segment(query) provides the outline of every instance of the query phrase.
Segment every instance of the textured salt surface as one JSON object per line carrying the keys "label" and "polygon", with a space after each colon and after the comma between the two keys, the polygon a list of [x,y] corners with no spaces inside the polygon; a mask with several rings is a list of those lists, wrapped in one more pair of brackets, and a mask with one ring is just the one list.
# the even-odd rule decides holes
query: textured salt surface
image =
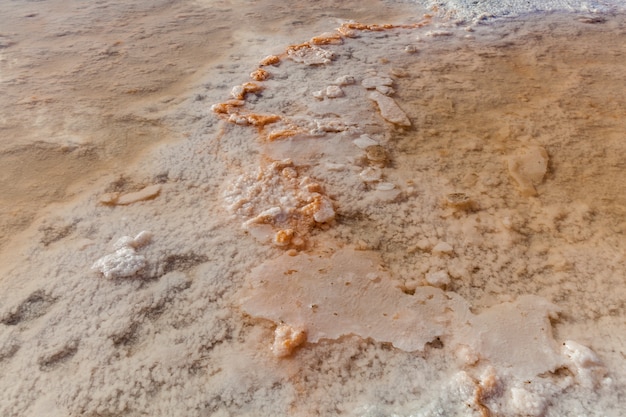
{"label": "textured salt surface", "polygon": [[[185,91],[174,104],[164,103],[157,118],[179,142],[157,146],[134,163],[79,190],[72,201],[45,207],[31,227],[15,237],[1,255],[0,330],[0,414],[9,416],[40,415],[406,415],[622,415],[626,375],[624,364],[624,281],[625,259],[623,210],[624,96],[623,48],[624,22],[622,15],[549,15],[482,26],[431,23],[421,29],[357,32],[358,37],[319,47],[333,51],[333,61],[312,66],[285,59],[276,66],[269,66],[264,88],[219,116],[210,111],[211,105],[226,100],[233,85],[242,85],[264,55],[283,53],[291,38],[280,47],[233,57],[211,70],[201,86]],[[311,257],[324,264],[337,252],[350,254],[353,247],[381,265],[395,284],[380,291],[393,298],[370,309],[384,308],[429,292],[440,297],[445,290],[466,305],[480,336],[459,326],[453,334],[409,335],[408,342],[424,337],[419,352],[405,352],[390,345],[389,333],[363,340],[370,317],[349,321],[357,330],[336,340],[316,336],[304,344],[294,328],[247,316],[239,310],[241,290],[250,287],[261,270],[281,272],[281,266]],[[393,80],[374,88],[393,99],[411,121],[412,127],[395,127],[384,120],[363,81],[376,76]],[[526,151],[540,147],[549,155],[545,174],[524,168]],[[249,214],[232,207],[229,191],[238,178],[252,203]],[[240,227],[260,213],[283,204],[293,216],[262,217],[263,231]],[[528,335],[540,341],[533,349],[546,349],[546,362],[528,362],[538,354],[524,349]],[[124,257],[108,257],[120,250],[145,260],[125,270]],[[516,176],[530,179],[537,196],[522,195]],[[290,298],[274,293],[267,318]],[[291,157],[276,178],[268,166]],[[369,266],[365,259],[358,265],[342,262],[348,272]],[[280,116],[278,122],[263,124],[256,115]],[[317,308],[336,304],[333,291]],[[344,335],[346,323],[328,329]],[[127,195],[127,205],[110,204]],[[15,45],[3,40],[3,54]],[[298,314],[292,306],[284,314]]]}

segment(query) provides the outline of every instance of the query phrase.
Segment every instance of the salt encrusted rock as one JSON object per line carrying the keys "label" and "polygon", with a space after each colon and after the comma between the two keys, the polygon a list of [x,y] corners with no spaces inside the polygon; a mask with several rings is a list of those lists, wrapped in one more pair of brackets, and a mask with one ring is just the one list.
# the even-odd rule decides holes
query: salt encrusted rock
{"label": "salt encrusted rock", "polygon": [[331,201],[326,197],[322,197],[318,200],[319,202],[319,206],[317,210],[313,215],[314,220],[319,223],[325,223],[330,221],[335,218],[335,212]]}
{"label": "salt encrusted rock", "polygon": [[517,184],[520,192],[524,196],[535,196],[537,193],[535,186],[541,183],[547,171],[548,161],[549,157],[545,149],[539,146],[533,146],[508,158],[508,168],[509,174]]}
{"label": "salt encrusted rock", "polygon": [[449,243],[445,242],[441,241],[443,242],[438,242],[432,249],[432,253],[435,254],[439,255],[444,254],[452,254],[453,252],[453,248]]}
{"label": "salt encrusted rock", "polygon": [[368,77],[362,80],[361,84],[364,88],[369,89],[374,89],[378,87],[383,86],[391,87],[393,84],[393,79],[386,77],[375,76],[373,77]]}
{"label": "salt encrusted rock", "polygon": [[431,285],[436,287],[443,288],[450,284],[450,278],[447,271],[443,270],[432,272],[426,274],[426,281]]}
{"label": "salt encrusted rock", "polygon": [[332,98],[336,98],[343,97],[345,94],[341,87],[337,85],[331,85],[323,90],[315,91],[311,94],[317,99],[322,99],[325,97]]}
{"label": "salt encrusted rock", "polygon": [[381,180],[382,176],[382,171],[380,168],[374,167],[369,167],[365,169],[359,174],[359,175],[361,179],[365,182],[376,182]]}
{"label": "salt encrusted rock", "polygon": [[120,249],[119,249],[112,254],[107,255],[97,260],[92,267],[92,269],[100,271],[105,278],[111,279],[128,277],[133,276],[143,269],[146,265],[146,260],[144,256],[137,254],[133,248],[129,247],[125,247]]}
{"label": "salt encrusted rock", "polygon": [[150,243],[152,239],[153,235],[151,232],[147,231],[142,231],[131,241],[131,246],[135,248],[139,248],[144,246]]}
{"label": "salt encrusted rock", "polygon": [[353,76],[346,75],[339,77],[333,83],[339,86],[343,86],[355,84],[356,80]]}
{"label": "salt encrusted rock", "polygon": [[331,85],[326,88],[326,96],[330,98],[337,98],[342,97],[345,95],[343,91],[340,87],[335,85]]}
{"label": "salt encrusted rock", "polygon": [[124,236],[116,241],[114,245],[115,252],[99,259],[93,264],[92,269],[100,272],[105,278],[112,279],[130,277],[135,275],[145,268],[147,262],[145,257],[136,252],[137,249],[149,243],[152,238],[152,234],[146,231],[142,231],[134,238],[128,236]]}
{"label": "salt encrusted rock", "polygon": [[273,354],[278,357],[283,357],[290,356],[295,348],[306,342],[306,333],[302,330],[294,328],[284,324],[280,324],[275,330],[274,343],[273,341],[272,350]]}
{"label": "salt encrusted rock", "polygon": [[387,182],[382,182],[377,184],[376,185],[376,190],[381,191],[389,191],[394,189],[395,188],[395,184]]}
{"label": "salt encrusted rock", "polygon": [[334,54],[330,51],[321,48],[314,45],[298,45],[287,49],[287,56],[294,61],[308,65],[321,65],[330,63],[334,57]]}
{"label": "salt encrusted rock", "polygon": [[260,61],[260,65],[262,66],[277,65],[280,63],[280,57],[279,57],[275,55],[269,55],[264,58],[264,59]]}
{"label": "salt encrusted rock", "polygon": [[280,220],[280,217],[283,217],[283,211],[281,207],[271,207],[265,210],[264,210],[254,217],[248,220],[242,225],[246,228],[251,225],[256,224],[260,224],[272,222]]}
{"label": "salt encrusted rock", "polygon": [[396,91],[392,88],[388,86],[383,85],[381,86],[376,86],[376,90],[381,93],[388,96],[393,95],[395,92]]}
{"label": "salt encrusted rock", "polygon": [[384,95],[377,91],[372,92],[368,97],[376,103],[383,118],[392,123],[403,126],[411,126],[411,123],[405,113],[396,103],[392,98]]}

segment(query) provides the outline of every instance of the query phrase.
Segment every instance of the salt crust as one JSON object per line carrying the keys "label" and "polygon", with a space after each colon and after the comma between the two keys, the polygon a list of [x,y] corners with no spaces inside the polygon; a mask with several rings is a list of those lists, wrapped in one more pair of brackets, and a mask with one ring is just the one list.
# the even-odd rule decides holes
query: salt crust
{"label": "salt crust", "polygon": [[317,342],[323,339],[336,339],[349,334],[391,343],[398,348],[407,351],[421,351],[427,343],[439,338],[452,347],[457,346],[472,350],[479,358],[497,366],[500,372],[530,379],[541,373],[550,372],[567,363],[551,334],[550,318],[555,317],[556,307],[537,296],[520,296],[515,302],[498,305],[477,315],[471,313],[467,302],[453,292],[446,292],[434,287],[418,287],[413,295],[405,295],[395,287],[388,273],[381,269],[381,259],[373,252],[342,248],[334,252],[331,257],[300,254],[293,256],[287,253],[252,270],[249,287],[243,293],[242,306],[249,314],[305,330],[309,342]]}
{"label": "salt crust", "polygon": [[[252,271],[251,286],[242,307],[251,315],[269,319],[278,323],[273,350],[277,357],[291,355],[292,328],[307,333],[307,341],[314,342],[352,334],[387,342],[406,351],[421,351],[427,343],[440,339],[457,354],[464,366],[492,364],[497,370],[491,380],[504,376],[509,379],[507,404],[510,409],[527,408],[532,415],[543,412],[544,400],[541,395],[516,388],[515,384],[523,379],[534,379],[540,374],[554,371],[561,366],[573,366],[552,337],[550,319],[555,317],[557,308],[539,297],[521,296],[514,302],[497,305],[478,314],[471,313],[466,302],[456,294],[442,291],[451,281],[446,270],[432,271],[426,274],[426,282],[434,287],[415,287],[413,295],[398,302],[399,292],[394,288],[388,275],[378,276],[373,266],[379,262],[351,249],[340,249],[331,256],[312,256],[290,252],[273,261],[268,261]],[[394,125],[407,127],[412,125],[406,114],[388,94],[393,94],[392,78],[376,75],[363,78],[360,85],[367,90],[376,89],[367,96],[376,104],[382,118]],[[529,195],[527,190],[542,180],[547,168],[547,154],[541,147],[531,147],[526,154],[517,154],[509,159],[509,174],[519,184],[523,194]],[[365,134],[352,142],[364,151],[371,166],[361,171],[359,178],[381,192],[390,192],[396,187],[392,182],[382,182],[388,152],[383,146],[366,143],[373,140]],[[316,127],[307,131],[310,137],[323,137],[330,133],[359,135],[364,124],[362,120],[349,118],[345,111],[341,119],[313,119]],[[327,87],[312,94],[319,105],[304,104],[319,114],[330,114],[331,109],[341,113],[341,99],[344,94],[349,98],[352,91]],[[295,62],[307,65],[329,65],[331,59],[316,61],[322,49],[306,44],[287,48],[287,57],[297,56]],[[264,210],[244,224],[266,223],[280,222],[286,212],[277,205]],[[251,192],[259,197],[248,207],[257,209],[274,193],[267,176],[261,175],[255,180],[262,190]],[[460,202],[450,196],[462,196],[449,193],[444,205],[467,212],[476,206],[470,198]],[[431,249],[433,255],[448,258],[454,255],[453,247],[446,242],[440,242]],[[289,128],[296,134],[306,132],[305,124],[289,115],[280,115],[280,122],[301,128]],[[478,409],[488,412],[489,408],[483,404],[483,395],[475,394],[474,403]],[[426,36],[441,37],[454,35],[448,31],[431,31]],[[248,195],[233,189],[225,194],[228,203],[231,196]],[[320,277],[327,274],[331,279],[340,278],[338,282],[320,282]],[[267,232],[259,230],[250,232],[257,237]],[[325,98],[333,98],[337,104],[330,106]],[[282,133],[267,137],[282,139]],[[342,55],[329,52],[334,59]],[[234,112],[229,120],[240,117]],[[299,144],[305,149],[308,144],[303,141]],[[248,111],[244,105],[237,112]],[[349,30],[362,30],[356,25]],[[287,342],[289,349],[280,349]],[[372,148],[381,150],[374,155]]]}
{"label": "salt crust", "polygon": [[[191,416],[216,410],[215,415],[244,414],[253,407],[255,415],[308,415],[323,408],[331,415],[353,405],[353,391],[366,389],[363,401],[378,402],[367,416],[392,415],[385,405],[405,401],[406,407],[397,415],[468,415],[479,378],[469,371],[437,379],[442,359],[430,355],[427,366],[421,358],[352,339],[302,350],[302,378],[317,382],[298,386],[307,399],[295,395],[287,378],[277,378],[255,343],[255,337],[268,336],[258,327],[244,329],[230,311],[228,286],[240,279],[240,272],[267,254],[253,247],[242,250],[242,242],[207,213],[206,206],[194,201],[210,201],[213,197],[205,193],[206,189],[217,190],[223,180],[221,168],[205,169],[212,159],[198,156],[198,149],[206,147],[206,121],[195,121],[187,115],[183,120],[186,130],[195,123],[201,134],[189,145],[178,146],[158,156],[158,163],[167,165],[181,189],[175,194],[177,201],[159,201],[160,210],[148,211],[126,206],[124,215],[102,215],[103,211],[94,209],[92,202],[74,207],[63,214],[69,219],[91,215],[78,235],[90,236],[89,228],[97,228],[100,237],[167,213],[166,221],[150,223],[159,226],[167,244],[162,250],[169,254],[185,249],[206,253],[218,261],[201,265],[196,273],[170,272],[148,286],[132,280],[122,280],[120,287],[114,282],[87,279],[82,272],[99,253],[101,243],[85,249],[85,253],[75,252],[71,238],[61,242],[68,250],[30,248],[32,257],[26,263],[40,263],[45,274],[45,285],[40,279],[35,286],[45,288],[54,279],[53,292],[63,295],[56,306],[36,321],[3,328],[0,345],[7,359],[2,363],[4,375],[22,375],[21,381],[4,378],[5,398],[0,408],[11,416],[54,414],[63,415],[168,415],[184,412]],[[586,392],[560,408],[565,414],[581,409],[597,416],[614,395],[606,390],[600,398]],[[551,398],[552,404],[559,404],[558,392],[528,387],[540,385],[535,378],[532,383],[516,386],[530,394],[515,395],[518,399]],[[517,401],[521,406],[515,410],[494,403],[491,409],[503,415],[531,415],[533,401]],[[35,270],[23,265],[15,270],[18,279],[25,283]],[[37,357],[44,362],[57,358],[60,367],[37,371]],[[4,311],[21,296],[8,291],[1,304]],[[604,403],[591,411],[580,403],[594,397]],[[563,253],[585,251],[588,247],[571,245],[560,249]],[[328,372],[304,367],[317,362],[325,362]],[[376,357],[384,362],[378,375],[370,366]],[[606,317],[610,329],[619,329],[624,323]],[[509,223],[512,230],[520,230],[519,220],[514,214]],[[621,335],[606,335],[600,343],[617,346],[611,339]],[[81,335],[78,351],[67,335]],[[202,161],[202,170],[191,170],[190,165]],[[189,218],[203,219],[202,225],[190,224]],[[413,407],[405,399],[419,396]],[[228,145],[221,148],[227,153],[236,145]],[[245,338],[245,347],[232,341]],[[150,260],[157,260],[159,255],[151,252]],[[428,379],[428,386],[414,385]],[[584,258],[575,268],[585,267]],[[468,362],[479,357],[470,353]],[[508,390],[509,404],[514,396]],[[180,216],[182,210],[193,215]],[[233,72],[223,76],[231,80]],[[349,410],[347,414],[364,415]],[[614,401],[612,411],[620,404]]]}

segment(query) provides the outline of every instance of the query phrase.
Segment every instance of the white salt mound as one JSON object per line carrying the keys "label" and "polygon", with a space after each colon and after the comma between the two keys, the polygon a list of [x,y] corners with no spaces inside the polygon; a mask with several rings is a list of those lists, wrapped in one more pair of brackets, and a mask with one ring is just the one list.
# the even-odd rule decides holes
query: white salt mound
{"label": "white salt mound", "polygon": [[149,243],[152,238],[152,234],[146,231],[142,231],[134,238],[129,236],[125,236],[116,241],[113,246],[115,250],[113,253],[106,255],[99,259],[93,264],[92,269],[100,272],[106,278],[110,279],[131,277],[135,275],[145,268],[147,261],[143,255],[137,253],[137,249]]}

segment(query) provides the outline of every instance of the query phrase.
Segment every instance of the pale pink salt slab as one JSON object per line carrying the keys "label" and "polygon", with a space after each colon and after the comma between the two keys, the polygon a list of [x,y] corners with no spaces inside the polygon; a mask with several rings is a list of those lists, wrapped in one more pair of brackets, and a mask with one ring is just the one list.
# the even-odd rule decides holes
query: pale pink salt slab
{"label": "pale pink salt slab", "polygon": [[369,98],[376,103],[383,118],[392,123],[403,126],[411,126],[411,123],[404,111],[399,107],[393,99],[377,91],[375,91],[369,94]]}

